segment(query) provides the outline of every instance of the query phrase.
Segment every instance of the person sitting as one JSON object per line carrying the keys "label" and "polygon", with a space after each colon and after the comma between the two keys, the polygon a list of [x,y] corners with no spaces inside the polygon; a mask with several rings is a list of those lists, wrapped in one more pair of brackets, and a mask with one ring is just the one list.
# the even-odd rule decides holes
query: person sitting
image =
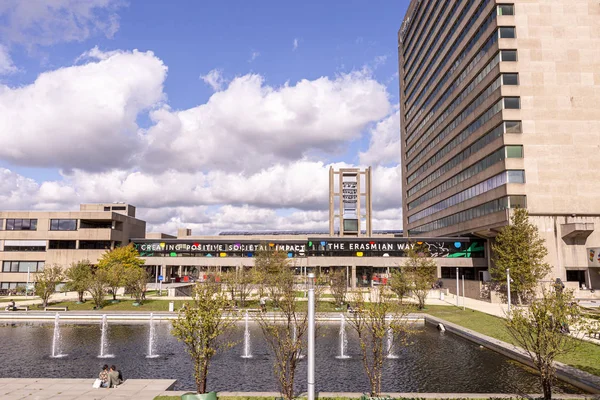
{"label": "person sitting", "polygon": [[101,387],[104,388],[108,388],[109,373],[109,369],[108,365],[105,364],[102,369],[102,370],[99,374],[99,378],[101,381]]}
{"label": "person sitting", "polygon": [[111,365],[109,373],[108,371],[108,387],[111,388],[116,388],[118,385],[122,383],[122,375],[120,371],[118,371],[115,365]]}
{"label": "person sitting", "polygon": [[15,303],[13,299],[12,299],[8,301],[10,302],[9,303],[6,307],[5,310],[8,311],[16,311],[16,307]]}

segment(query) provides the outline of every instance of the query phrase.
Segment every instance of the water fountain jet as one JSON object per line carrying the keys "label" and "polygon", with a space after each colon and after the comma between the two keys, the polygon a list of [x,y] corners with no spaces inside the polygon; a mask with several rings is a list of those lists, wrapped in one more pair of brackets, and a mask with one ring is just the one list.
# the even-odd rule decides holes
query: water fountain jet
{"label": "water fountain jet", "polygon": [[347,340],[345,324],[345,318],[344,314],[341,314],[340,328],[339,333],[339,338],[340,354],[335,358],[342,359],[347,359],[351,357],[346,354],[347,344]]}
{"label": "water fountain jet", "polygon": [[245,316],[245,322],[244,343],[244,351],[242,356],[240,357],[245,358],[252,358],[251,349],[250,337],[249,326],[249,316],[248,311],[246,311]]}
{"label": "water fountain jet", "polygon": [[393,330],[390,328],[388,328],[387,333],[387,356],[385,356],[389,359],[395,359],[399,358],[394,352],[394,347],[393,338],[394,340]]}
{"label": "water fountain jet", "polygon": [[54,358],[61,358],[66,356],[66,354],[62,354],[61,351],[61,340],[59,320],[61,318],[57,312],[55,316],[55,321],[53,337],[52,346],[52,353],[51,357]]}
{"label": "water fountain jet", "polygon": [[153,317],[153,313],[150,314],[149,327],[148,348],[148,354],[145,358],[156,358],[160,356],[156,354],[155,353],[155,329]]}
{"label": "water fountain jet", "polygon": [[105,313],[102,317],[101,332],[101,336],[100,351],[99,358],[112,358],[115,356],[111,354],[107,354],[108,340],[107,335],[108,337],[108,326],[107,317]]}

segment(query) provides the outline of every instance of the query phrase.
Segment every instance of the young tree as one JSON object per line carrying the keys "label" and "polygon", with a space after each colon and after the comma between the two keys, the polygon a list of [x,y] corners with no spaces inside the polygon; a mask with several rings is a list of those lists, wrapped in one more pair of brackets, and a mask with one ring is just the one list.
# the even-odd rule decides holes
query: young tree
{"label": "young tree", "polygon": [[87,290],[90,294],[94,303],[96,309],[101,309],[104,305],[105,298],[108,287],[108,273],[106,269],[95,268],[92,272],[92,274],[89,280]]}
{"label": "young tree", "polygon": [[141,304],[145,298],[145,294],[147,290],[148,278],[148,273],[144,268],[140,267],[132,267],[126,271],[125,284],[127,291],[133,295],[135,299],[136,303]]}
{"label": "young tree", "polygon": [[373,288],[370,303],[366,303],[362,292],[354,293],[353,300],[356,309],[349,319],[349,324],[356,332],[358,336],[363,365],[370,385],[370,395],[377,398],[381,392],[381,383],[384,360],[391,350],[386,344],[387,335],[393,335],[395,345],[407,345],[410,331],[406,318],[407,308],[391,300],[391,294],[384,285]]}
{"label": "young tree", "polygon": [[98,267],[105,270],[107,273],[106,277],[109,287],[112,291],[113,296],[113,300],[116,300],[116,295],[118,288],[125,286],[126,282],[125,278],[127,270],[137,267],[141,267],[144,265],[145,261],[139,257],[139,254],[132,243],[127,246],[115,248],[104,253],[98,262]]}
{"label": "young tree", "polygon": [[78,301],[83,304],[84,300],[84,295],[88,288],[92,274],[92,268],[90,262],[86,259],[81,261],[72,263],[70,267],[65,272],[65,276],[68,281],[65,283],[65,288],[70,291],[74,291],[78,293]]}
{"label": "young tree", "polygon": [[345,303],[348,288],[347,285],[347,279],[345,270],[335,270],[331,275],[330,282],[330,286],[331,292],[334,298],[335,304],[341,306]]}
{"label": "young tree", "polygon": [[418,307],[421,311],[425,306],[427,295],[431,289],[437,278],[437,266],[434,260],[430,259],[428,249],[423,245],[416,244],[408,250],[408,260],[405,262],[404,269],[410,283],[410,291],[417,297],[418,303]]}
{"label": "young tree", "polygon": [[272,302],[275,308],[280,308],[279,300],[285,294],[281,291],[285,288],[278,282],[279,276],[285,272],[289,271],[293,273],[286,253],[282,251],[268,249],[255,253],[255,259],[254,276],[259,288],[259,294],[261,298],[266,293]]}
{"label": "young tree", "polygon": [[35,295],[41,298],[43,307],[47,307],[51,295],[56,292],[56,287],[64,278],[63,269],[58,265],[54,265],[52,266],[47,266],[41,271],[37,273],[35,279],[36,281],[34,291]]}
{"label": "young tree", "polygon": [[511,218],[511,224],[503,227],[492,245],[492,259],[493,263],[490,272],[492,279],[502,291],[506,292],[506,270],[510,269],[512,299],[517,299],[519,305],[535,296],[535,288],[539,280],[545,277],[550,271],[550,265],[543,261],[548,252],[543,239],[539,235],[538,228],[528,221],[528,213],[526,209],[516,208]]}
{"label": "young tree", "polygon": [[239,303],[240,307],[245,307],[248,298],[254,287],[254,277],[250,270],[240,265],[240,268],[234,271],[227,272],[224,276],[224,280],[231,295],[231,300]]}
{"label": "young tree", "polygon": [[404,303],[403,302],[403,298],[409,294],[412,286],[412,282],[410,280],[409,274],[403,267],[399,266],[397,269],[393,269],[391,275],[389,287],[392,292],[398,296],[400,304]]}
{"label": "young tree", "polygon": [[[287,258],[273,255],[269,259],[269,278],[268,282],[270,293],[275,296],[276,303],[281,311],[277,319],[262,313],[258,313],[258,322],[269,345],[275,356],[274,370],[282,397],[288,400],[294,399],[294,386],[295,374],[303,347],[303,338],[308,328],[308,315],[306,311],[300,311],[303,304],[296,295],[294,273]],[[319,297],[316,292],[315,297]]]}
{"label": "young tree", "polygon": [[[508,332],[518,345],[524,349],[539,374],[545,400],[551,399],[553,386],[556,379],[556,374],[554,362],[558,356],[571,352],[577,347],[579,340],[569,334],[569,326],[576,326],[581,327],[584,323],[580,307],[573,300],[572,291],[551,291],[543,290],[542,298],[533,300],[528,308],[513,308],[506,321]],[[581,334],[585,331],[581,330]]]}
{"label": "young tree", "polygon": [[222,314],[228,303],[227,296],[216,287],[221,285],[217,283],[197,283],[193,290],[193,300],[185,305],[179,312],[176,320],[172,321],[172,334],[180,341],[184,343],[187,351],[191,358],[194,365],[194,375],[198,393],[206,393],[207,387],[207,377],[211,360],[217,353],[234,345],[226,339],[234,329],[237,318],[231,314],[229,318],[222,318]]}

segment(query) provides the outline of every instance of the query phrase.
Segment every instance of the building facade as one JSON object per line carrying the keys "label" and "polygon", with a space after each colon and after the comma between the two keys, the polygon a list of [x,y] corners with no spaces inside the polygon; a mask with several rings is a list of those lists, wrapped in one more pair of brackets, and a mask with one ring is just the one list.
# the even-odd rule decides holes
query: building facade
{"label": "building facade", "polygon": [[509,220],[511,207],[526,207],[547,244],[552,272],[547,279],[562,278],[571,286],[584,290],[600,289],[599,269],[588,266],[586,249],[600,246],[600,186],[594,183],[597,174],[600,140],[600,2],[589,0],[444,0],[412,0],[398,35],[399,57],[404,229],[406,235],[427,237],[473,235],[492,239]]}
{"label": "building facade", "polygon": [[135,207],[127,204],[116,203],[114,204],[82,204],[79,211],[62,211],[54,212],[32,211],[0,211],[0,264],[2,268],[0,272],[0,289],[14,289],[18,286],[25,286],[28,280],[32,281],[35,273],[42,270],[45,265],[57,264],[65,268],[75,261],[88,260],[94,265],[106,250],[129,244],[131,238],[145,236],[146,225],[144,221],[135,218]]}

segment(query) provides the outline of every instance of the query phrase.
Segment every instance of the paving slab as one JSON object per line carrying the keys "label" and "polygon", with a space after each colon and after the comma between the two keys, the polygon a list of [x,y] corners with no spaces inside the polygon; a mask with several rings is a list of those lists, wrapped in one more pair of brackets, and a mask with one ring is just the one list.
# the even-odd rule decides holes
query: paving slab
{"label": "paving slab", "polygon": [[104,388],[96,389],[91,387],[95,379],[68,379],[26,378],[22,379],[8,378],[0,378],[0,399],[5,400],[44,400],[48,399],[57,400],[86,399],[86,400],[125,399],[152,400],[174,386],[176,380],[171,379],[129,379],[117,388],[109,389]]}

